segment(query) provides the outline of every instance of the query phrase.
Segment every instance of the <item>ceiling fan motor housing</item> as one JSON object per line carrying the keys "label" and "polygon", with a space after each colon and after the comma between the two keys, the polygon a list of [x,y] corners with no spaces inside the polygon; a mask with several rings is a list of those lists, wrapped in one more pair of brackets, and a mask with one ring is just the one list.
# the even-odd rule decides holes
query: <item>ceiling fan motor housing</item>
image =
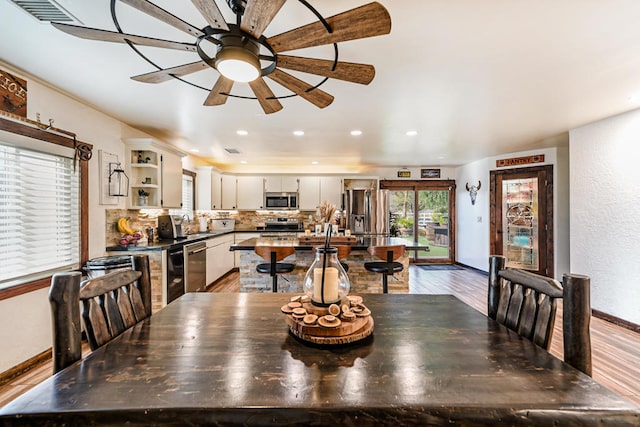
{"label": "ceiling fan motor housing", "polygon": [[256,70],[257,74],[254,78],[260,74],[261,68],[259,58],[260,47],[259,43],[244,35],[229,34],[219,36],[220,44],[217,49],[216,57],[214,62],[215,66],[223,75],[225,74],[220,67],[226,61],[239,61],[250,64]]}

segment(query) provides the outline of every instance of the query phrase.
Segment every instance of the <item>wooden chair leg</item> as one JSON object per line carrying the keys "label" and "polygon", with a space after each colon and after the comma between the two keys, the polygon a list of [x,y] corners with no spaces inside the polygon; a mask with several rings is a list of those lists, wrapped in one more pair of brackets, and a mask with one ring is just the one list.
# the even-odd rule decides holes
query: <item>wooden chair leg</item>
{"label": "wooden chair leg", "polygon": [[574,274],[563,274],[563,327],[564,361],[590,376],[592,375],[592,367],[590,329],[591,312],[590,297],[590,278],[586,276]]}

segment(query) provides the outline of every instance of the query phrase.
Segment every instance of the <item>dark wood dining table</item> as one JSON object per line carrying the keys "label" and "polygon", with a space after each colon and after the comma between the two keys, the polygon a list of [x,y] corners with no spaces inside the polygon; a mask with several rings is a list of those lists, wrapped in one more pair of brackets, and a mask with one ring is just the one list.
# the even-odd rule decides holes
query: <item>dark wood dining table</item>
{"label": "dark wood dining table", "polygon": [[317,425],[354,425],[573,426],[640,426],[640,409],[582,373],[450,295],[363,294],[365,304],[370,308],[375,322],[374,334],[362,341],[343,346],[325,348],[301,342],[290,333],[279,307],[288,302],[291,294],[230,294],[188,293],[130,329],[111,342],[42,383],[0,409],[0,425]]}

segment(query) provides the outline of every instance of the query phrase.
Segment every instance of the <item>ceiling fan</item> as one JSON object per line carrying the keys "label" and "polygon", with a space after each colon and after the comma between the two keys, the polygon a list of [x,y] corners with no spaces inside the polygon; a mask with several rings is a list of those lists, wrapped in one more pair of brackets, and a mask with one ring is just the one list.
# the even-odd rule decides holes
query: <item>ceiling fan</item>
{"label": "ceiling fan", "polygon": [[[256,98],[267,115],[283,109],[279,99],[297,95],[321,109],[333,103],[334,97],[318,88],[329,78],[367,85],[373,80],[376,69],[371,65],[338,61],[338,43],[346,41],[388,34],[391,29],[391,20],[388,12],[380,3],[374,2],[349,10],[325,19],[305,0],[297,0],[317,16],[317,21],[268,38],[263,33],[281,9],[286,0],[225,0],[236,17],[236,23],[227,23],[214,0],[190,0],[209,25],[201,29],[194,26],[147,0],[118,0],[148,15],[195,37],[195,43],[187,43],[124,33],[120,28],[115,13],[115,0],[111,0],[111,13],[118,32],[58,23],[51,23],[55,28],[80,38],[129,44],[140,56],[145,56],[135,48],[136,45],[157,47],[197,53],[201,60],[169,68],[159,67],[149,60],[159,70],[132,77],[136,81],[151,83],[160,83],[176,78],[191,85],[181,77],[212,67],[220,74],[204,102],[204,106],[223,105],[227,100],[235,82],[247,82]],[[334,48],[334,60],[329,60],[283,55],[282,52],[331,44]],[[281,69],[293,70],[325,77],[319,84],[312,85],[286,72]],[[291,91],[293,95],[276,97],[266,82],[264,76]],[[204,47],[208,43],[215,45],[216,55],[209,55]]]}

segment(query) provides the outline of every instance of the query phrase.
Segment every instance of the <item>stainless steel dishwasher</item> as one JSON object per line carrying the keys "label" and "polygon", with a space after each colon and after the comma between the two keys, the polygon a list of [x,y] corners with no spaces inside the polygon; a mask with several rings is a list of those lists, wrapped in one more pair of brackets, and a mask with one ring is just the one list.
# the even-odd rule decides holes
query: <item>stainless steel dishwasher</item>
{"label": "stainless steel dishwasher", "polygon": [[204,291],[206,287],[206,244],[204,241],[191,244],[184,245],[185,269],[185,292],[193,292]]}

